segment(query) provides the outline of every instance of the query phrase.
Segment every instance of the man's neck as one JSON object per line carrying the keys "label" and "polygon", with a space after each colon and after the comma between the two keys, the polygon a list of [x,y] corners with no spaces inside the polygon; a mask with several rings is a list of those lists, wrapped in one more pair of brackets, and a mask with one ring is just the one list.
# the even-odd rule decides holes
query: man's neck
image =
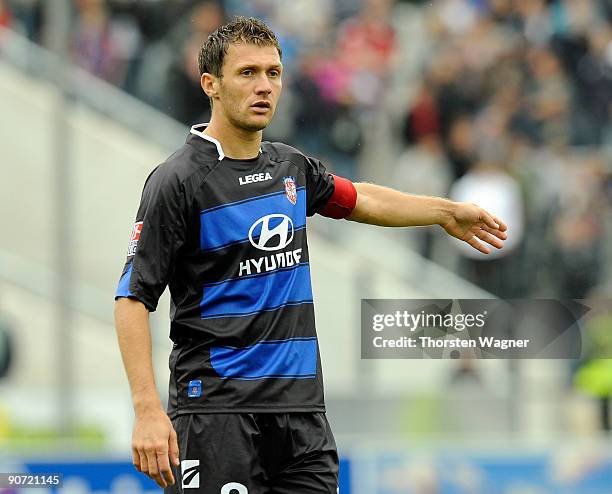
{"label": "man's neck", "polygon": [[262,131],[251,132],[240,129],[220,120],[212,119],[210,123],[204,131],[204,134],[214,138],[220,142],[224,153],[228,158],[239,159],[248,159],[258,157],[262,139]]}

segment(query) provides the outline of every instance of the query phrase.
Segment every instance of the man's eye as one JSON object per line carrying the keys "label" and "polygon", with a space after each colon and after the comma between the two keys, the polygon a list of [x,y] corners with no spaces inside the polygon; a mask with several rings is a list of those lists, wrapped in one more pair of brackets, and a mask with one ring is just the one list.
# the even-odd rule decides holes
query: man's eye
{"label": "man's eye", "polygon": [[250,76],[254,73],[253,72],[252,70],[244,70],[243,72],[242,70],[242,75],[249,76]]}
{"label": "man's eye", "polygon": [[276,70],[272,70],[271,72],[270,70],[270,76],[274,77],[278,77],[280,74],[278,73],[280,72]]}

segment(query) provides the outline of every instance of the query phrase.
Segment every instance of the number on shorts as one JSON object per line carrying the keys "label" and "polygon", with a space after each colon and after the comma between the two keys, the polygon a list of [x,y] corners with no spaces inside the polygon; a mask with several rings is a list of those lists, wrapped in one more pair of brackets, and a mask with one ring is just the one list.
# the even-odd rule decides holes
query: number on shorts
{"label": "number on shorts", "polygon": [[222,486],[220,494],[235,494],[231,491],[237,490],[237,494],[248,494],[248,491],[247,487],[242,484],[234,482],[230,482]]}

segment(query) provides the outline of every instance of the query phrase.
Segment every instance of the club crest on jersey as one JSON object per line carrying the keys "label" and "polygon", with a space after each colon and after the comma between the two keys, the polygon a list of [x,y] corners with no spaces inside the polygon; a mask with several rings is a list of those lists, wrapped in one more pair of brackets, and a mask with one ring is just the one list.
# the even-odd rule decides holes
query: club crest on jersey
{"label": "club crest on jersey", "polygon": [[297,194],[295,181],[295,177],[284,177],[283,180],[286,196],[289,201],[294,205],[296,205],[297,199]]}
{"label": "club crest on jersey", "polygon": [[127,257],[135,255],[142,228],[143,222],[141,221],[134,224],[128,248]]}

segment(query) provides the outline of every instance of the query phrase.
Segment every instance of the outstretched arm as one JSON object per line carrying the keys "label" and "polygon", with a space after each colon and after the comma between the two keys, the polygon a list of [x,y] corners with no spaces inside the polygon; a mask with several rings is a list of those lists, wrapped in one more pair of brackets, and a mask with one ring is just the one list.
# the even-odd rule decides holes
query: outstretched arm
{"label": "outstretched arm", "polygon": [[481,240],[497,248],[503,248],[503,242],[507,237],[507,227],[502,221],[475,204],[454,202],[444,198],[410,195],[392,189],[369,183],[356,183],[357,201],[354,209],[346,219],[358,222],[381,226],[396,227],[439,225],[450,235],[464,241],[477,250],[486,254],[490,253],[490,249],[481,242]]}

